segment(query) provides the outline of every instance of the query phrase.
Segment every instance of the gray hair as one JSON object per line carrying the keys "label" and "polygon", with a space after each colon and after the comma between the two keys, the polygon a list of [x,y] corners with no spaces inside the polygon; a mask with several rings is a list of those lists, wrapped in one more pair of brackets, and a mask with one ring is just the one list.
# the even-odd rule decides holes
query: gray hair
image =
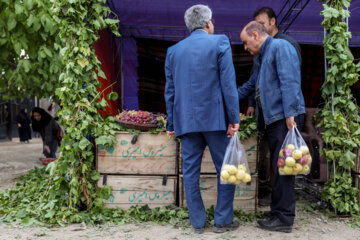
{"label": "gray hair", "polygon": [[266,29],[264,25],[260,23],[254,21],[252,22],[248,25],[246,29],[246,34],[247,32],[248,36],[251,36],[253,32],[257,32],[260,36],[264,36],[264,35],[268,34]]}
{"label": "gray hair", "polygon": [[195,30],[205,28],[208,21],[210,21],[212,17],[212,13],[211,9],[207,6],[198,4],[200,5],[195,5],[187,9],[184,16],[185,23],[189,31],[192,32]]}

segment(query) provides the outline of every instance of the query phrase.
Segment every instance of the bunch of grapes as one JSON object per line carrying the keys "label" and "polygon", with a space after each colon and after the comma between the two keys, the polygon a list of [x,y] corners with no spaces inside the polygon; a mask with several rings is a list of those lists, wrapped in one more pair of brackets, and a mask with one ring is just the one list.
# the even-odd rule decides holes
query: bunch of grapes
{"label": "bunch of grapes", "polygon": [[157,115],[154,114],[150,112],[144,111],[138,110],[140,111],[133,111],[135,110],[127,111],[126,110],[122,112],[119,117],[119,120],[127,122],[135,123],[140,124],[156,124],[158,123],[157,119]]}

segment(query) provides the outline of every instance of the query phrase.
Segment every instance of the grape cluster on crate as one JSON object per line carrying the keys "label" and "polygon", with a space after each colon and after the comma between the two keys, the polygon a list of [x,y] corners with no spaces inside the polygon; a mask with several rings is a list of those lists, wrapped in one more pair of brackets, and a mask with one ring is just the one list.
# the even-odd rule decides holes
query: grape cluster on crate
{"label": "grape cluster on crate", "polygon": [[138,110],[140,111],[133,111],[135,110],[128,111],[124,110],[119,116],[119,120],[127,122],[137,123],[140,124],[157,124],[157,115],[154,114],[150,112],[146,111]]}
{"label": "grape cluster on crate", "polygon": [[295,145],[291,144],[288,144],[285,148],[280,150],[277,164],[279,168],[279,174],[282,175],[290,175],[307,174],[310,172],[310,168],[312,160],[312,158],[309,152],[309,148],[306,146],[301,146],[300,148],[296,149]]}

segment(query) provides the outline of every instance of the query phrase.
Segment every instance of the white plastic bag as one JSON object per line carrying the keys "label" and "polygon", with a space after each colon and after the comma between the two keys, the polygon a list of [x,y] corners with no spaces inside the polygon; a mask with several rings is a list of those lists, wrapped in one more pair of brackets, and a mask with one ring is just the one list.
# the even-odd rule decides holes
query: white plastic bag
{"label": "white plastic bag", "polygon": [[306,175],[309,174],[312,160],[309,150],[308,146],[306,144],[297,128],[292,128],[294,129],[289,130],[282,145],[279,155],[278,162],[277,161],[278,170],[280,175],[295,175],[302,174]]}
{"label": "white plastic bag", "polygon": [[251,177],[245,150],[239,139],[236,133],[230,140],[226,150],[220,176],[221,184],[229,184],[238,185],[241,183],[246,183],[251,181]]}

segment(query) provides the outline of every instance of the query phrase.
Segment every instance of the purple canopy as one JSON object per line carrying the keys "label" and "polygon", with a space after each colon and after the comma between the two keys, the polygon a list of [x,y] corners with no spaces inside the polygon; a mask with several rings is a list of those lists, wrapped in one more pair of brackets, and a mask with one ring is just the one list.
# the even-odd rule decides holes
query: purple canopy
{"label": "purple canopy", "polygon": [[[215,20],[215,29],[216,33],[224,33],[228,36],[232,43],[240,43],[239,34],[246,23],[252,20],[252,16],[255,10],[261,7],[266,6],[272,7],[277,14],[278,14],[287,1],[285,0],[272,1],[268,0],[255,0],[251,1],[227,0],[220,1],[214,0],[204,0],[200,1],[188,0],[177,1],[161,0],[108,0],[109,7],[118,15],[121,22],[120,30],[125,36],[129,36],[179,41],[189,34],[185,26],[183,17],[186,9],[191,6],[199,3],[209,5],[213,12],[213,17]],[[311,0],[306,6],[290,27],[287,32],[301,43],[316,44],[321,44],[323,39],[323,29],[321,25],[322,17],[319,12],[323,9],[322,4],[315,0]],[[349,27],[353,37],[349,43],[354,46],[360,46],[360,0],[353,0],[350,7],[351,16],[349,19]]]}

